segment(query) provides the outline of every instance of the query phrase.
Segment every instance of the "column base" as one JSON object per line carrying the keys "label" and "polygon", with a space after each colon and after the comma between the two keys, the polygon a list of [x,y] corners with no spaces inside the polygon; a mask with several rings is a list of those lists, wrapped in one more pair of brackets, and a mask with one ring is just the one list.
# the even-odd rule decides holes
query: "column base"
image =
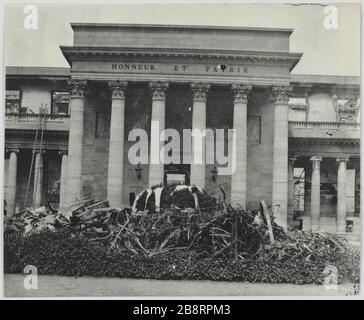
{"label": "column base", "polygon": [[319,231],[320,229],[320,224],[318,223],[311,223],[310,230],[313,231]]}
{"label": "column base", "polygon": [[340,234],[345,233],[346,235],[346,226],[337,226],[337,232],[335,233]]}

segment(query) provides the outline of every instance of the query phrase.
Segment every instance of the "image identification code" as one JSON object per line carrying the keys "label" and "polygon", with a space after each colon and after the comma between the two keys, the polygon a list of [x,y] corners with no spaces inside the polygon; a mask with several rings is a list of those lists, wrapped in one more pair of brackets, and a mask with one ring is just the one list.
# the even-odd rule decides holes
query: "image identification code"
{"label": "image identification code", "polygon": [[195,304],[193,305],[178,305],[178,307],[177,314],[182,315],[202,315],[204,314],[209,315],[207,314],[213,315],[211,314],[218,315],[229,315],[231,311],[230,309],[230,305],[212,305],[209,304],[205,305]]}

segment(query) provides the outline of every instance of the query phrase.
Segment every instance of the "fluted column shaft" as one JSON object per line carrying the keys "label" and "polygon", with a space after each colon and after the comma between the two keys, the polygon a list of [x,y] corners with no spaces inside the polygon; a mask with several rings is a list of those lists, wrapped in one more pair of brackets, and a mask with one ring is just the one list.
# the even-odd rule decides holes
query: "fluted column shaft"
{"label": "fluted column shaft", "polygon": [[294,193],[295,189],[294,170],[294,163],[297,159],[295,157],[291,157],[289,158],[288,167],[288,216],[287,221],[288,225],[288,229],[293,226],[294,206]]}
{"label": "fluted column shaft", "polygon": [[84,108],[85,102],[84,93],[86,86],[86,81],[72,80],[68,82],[71,87],[70,106],[70,119],[69,140],[68,159],[67,182],[67,200],[72,201],[76,199],[80,199],[82,196],[82,162],[83,148],[84,126]]}
{"label": "fluted column shaft", "polygon": [[[208,91],[210,87],[210,84],[202,83],[192,83],[191,85],[193,97],[192,125],[192,130],[197,129],[202,131],[206,129],[206,107]],[[196,163],[195,152],[197,152],[194,141],[192,141],[192,158],[190,178],[190,184],[203,188],[205,187],[205,175],[206,167],[205,169],[206,159],[206,139],[202,137],[202,144],[197,147],[201,148],[202,162],[200,163]]]}
{"label": "fluted column shaft", "polygon": [[347,214],[346,209],[346,175],[347,163],[349,160],[347,157],[337,158],[338,165],[337,180],[337,232],[342,233],[346,231],[346,218]]}
{"label": "fluted column shaft", "polygon": [[110,135],[109,147],[108,170],[107,198],[111,206],[122,207],[122,200],[123,176],[124,149],[125,105],[125,93],[127,85],[127,81],[111,81],[109,84],[112,90],[111,114]]}
{"label": "fluted column shaft", "polygon": [[36,208],[40,207],[42,204],[43,183],[43,152],[36,152],[35,155],[34,179],[33,196],[33,207]]}
{"label": "fluted column shaft", "polygon": [[[164,159],[161,159],[160,155],[160,151],[165,142],[160,140],[161,133],[165,128],[165,112],[166,96],[166,92],[168,88],[168,83],[164,82],[150,82],[149,87],[151,91],[152,99],[152,115],[151,119],[152,123],[151,131],[151,141],[159,141],[158,145],[151,144],[150,149],[150,156],[149,179],[149,186],[160,185],[164,180]],[[153,126],[157,125],[159,129],[158,130]],[[154,136],[158,135],[158,138]]]}
{"label": "fluted column shaft", "polygon": [[8,149],[10,150],[6,150],[10,153],[9,159],[8,172],[7,193],[6,197],[7,203],[7,215],[11,217],[15,214],[16,195],[17,183],[17,155],[19,151],[18,149]]}
{"label": "fluted column shaft", "polygon": [[67,182],[67,175],[68,159],[68,155],[66,151],[59,151],[59,155],[61,156],[61,168],[60,187],[60,206],[64,205],[66,200]]}
{"label": "fluted column shaft", "polygon": [[292,89],[286,86],[281,87],[272,87],[272,93],[275,98],[274,115],[274,131],[273,154],[273,179],[272,202],[274,210],[276,222],[287,231],[287,218],[288,196],[288,107],[289,95]]}
{"label": "fluted column shaft", "polygon": [[233,84],[232,87],[234,110],[233,123],[233,127],[236,131],[236,171],[232,174],[231,191],[231,204],[233,205],[240,204],[246,210],[246,203],[247,159],[247,109],[248,95],[252,87],[252,86],[244,84]]}
{"label": "fluted column shaft", "polygon": [[312,165],[311,188],[311,230],[318,230],[320,226],[320,164],[322,160],[322,158],[318,156],[315,156],[310,159],[312,161]]}

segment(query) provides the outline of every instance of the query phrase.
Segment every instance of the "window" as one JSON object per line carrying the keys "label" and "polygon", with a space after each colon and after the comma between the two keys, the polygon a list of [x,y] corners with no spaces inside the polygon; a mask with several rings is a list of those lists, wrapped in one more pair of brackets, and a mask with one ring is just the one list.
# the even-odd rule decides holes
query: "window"
{"label": "window", "polygon": [[55,91],[53,91],[52,96],[52,108],[51,113],[54,114],[63,114],[65,115],[69,113],[69,92]]}
{"label": "window", "polygon": [[20,110],[21,100],[21,95],[19,90],[6,90],[6,113],[18,113],[22,110]]}

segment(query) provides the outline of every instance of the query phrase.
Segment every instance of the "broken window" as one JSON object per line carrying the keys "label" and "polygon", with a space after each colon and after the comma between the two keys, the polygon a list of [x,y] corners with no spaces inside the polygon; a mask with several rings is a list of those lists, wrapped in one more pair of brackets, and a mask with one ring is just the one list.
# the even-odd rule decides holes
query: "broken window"
{"label": "broken window", "polygon": [[65,91],[64,92],[60,91],[53,91],[52,94],[52,114],[60,114],[67,115],[69,112],[69,92]]}
{"label": "broken window", "polygon": [[21,100],[21,95],[19,90],[6,90],[6,113],[18,113],[22,110],[20,110]]}

